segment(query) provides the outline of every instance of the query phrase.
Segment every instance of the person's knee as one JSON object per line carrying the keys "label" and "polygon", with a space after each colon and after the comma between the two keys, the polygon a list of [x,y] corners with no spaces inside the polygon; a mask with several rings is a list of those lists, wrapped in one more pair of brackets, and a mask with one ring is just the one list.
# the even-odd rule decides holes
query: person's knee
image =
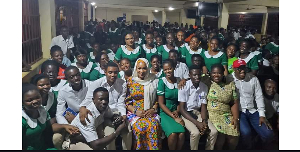
{"label": "person's knee", "polygon": [[190,137],[192,138],[196,138],[194,139],[200,138],[200,134],[199,130],[195,130],[197,129],[193,130],[190,132]]}
{"label": "person's knee", "polygon": [[262,137],[264,141],[265,140],[267,142],[271,141],[273,139],[274,135],[273,131],[271,130],[268,130],[264,131],[265,132],[261,135],[261,139]]}
{"label": "person's knee", "polygon": [[218,137],[216,136],[218,136],[218,131],[214,128],[213,127],[210,131],[210,136]]}

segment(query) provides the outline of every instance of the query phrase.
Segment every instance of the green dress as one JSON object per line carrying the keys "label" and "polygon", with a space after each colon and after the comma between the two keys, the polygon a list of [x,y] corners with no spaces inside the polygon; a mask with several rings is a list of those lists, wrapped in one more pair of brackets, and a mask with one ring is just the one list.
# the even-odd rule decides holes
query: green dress
{"label": "green dress", "polygon": [[[248,55],[249,56],[244,59],[243,60],[247,63],[247,67],[251,69],[252,70],[258,70],[259,69],[257,56],[256,56],[252,53],[251,53]],[[241,59],[240,57],[239,59]]]}
{"label": "green dress", "polygon": [[[157,95],[160,96],[164,96],[165,100],[165,104],[170,111],[172,112],[176,110],[177,110],[178,102],[178,90],[177,86],[180,80],[181,79],[177,78],[177,83],[172,84],[171,82],[170,84],[164,76],[163,78],[159,79],[157,91]],[[178,123],[171,117],[167,114],[161,109],[160,108],[159,114],[161,118],[161,125],[164,132],[167,137],[173,133],[184,133],[185,131],[184,127],[180,124]]]}
{"label": "green dress", "polygon": [[45,111],[44,107],[39,107],[40,116],[38,119],[34,119],[30,118],[22,109],[22,149],[25,150],[56,150],[54,147],[52,140],[53,134],[52,127],[50,122],[50,118],[49,114]]}
{"label": "green dress", "polygon": [[230,74],[234,72],[233,67],[233,62],[238,59],[237,57],[233,57],[233,58],[228,59],[228,73]]}
{"label": "green dress", "polygon": [[143,57],[144,57],[144,53],[140,46],[138,46],[132,51],[127,50],[126,45],[121,45],[120,49],[119,47],[115,55],[115,59],[116,61],[120,61],[123,58],[127,58],[129,59],[131,64],[131,68],[134,68],[134,65],[137,59]]}
{"label": "green dress", "polygon": [[94,81],[105,76],[105,72],[102,70],[100,66],[98,66],[94,68],[90,74],[90,78],[89,79],[90,81]]}
{"label": "green dress", "polygon": [[91,62],[89,62],[87,66],[83,69],[79,68],[76,63],[73,63],[70,65],[75,66],[79,69],[79,71],[81,74],[81,79],[85,79],[90,80],[90,75],[92,71],[96,66],[97,68],[97,65],[95,63]]}
{"label": "green dress", "polygon": [[279,52],[279,45],[278,45],[273,42],[268,43],[265,47],[265,49],[269,50],[271,53],[272,54],[278,54]]}
{"label": "green dress", "polygon": [[45,106],[43,106],[49,114],[51,118],[54,118],[56,114],[57,104],[57,97],[56,99],[53,92],[48,92],[48,96],[47,105]]}
{"label": "green dress", "polygon": [[208,51],[205,51],[202,55],[203,58],[205,62],[205,65],[209,72],[211,72],[211,66],[214,64],[221,63],[219,64],[226,65],[227,67],[228,63],[228,62],[226,54],[220,51],[219,53],[213,56],[209,55]]}
{"label": "green dress", "polygon": [[200,54],[202,57],[202,55],[205,51],[204,49],[200,48],[196,51],[191,50],[190,47],[191,46],[185,46],[180,49],[181,57],[181,58],[185,60],[188,67],[190,67],[192,64],[192,55],[195,54]]}
{"label": "green dress", "polygon": [[111,40],[112,42],[119,43],[120,37],[121,37],[121,33],[119,29],[117,28],[114,29],[116,30],[111,30],[111,28],[109,28],[108,36]]}
{"label": "green dress", "polygon": [[[155,76],[156,74],[156,79],[161,79],[159,78],[165,77],[165,72],[164,74],[163,69],[160,69],[160,72],[156,73]],[[151,73],[152,73],[151,69],[150,72]]]}
{"label": "green dress", "polygon": [[[151,58],[154,54],[158,54],[158,52],[156,48],[156,47],[155,45],[153,49],[150,49],[146,48],[146,45],[144,43],[141,48],[143,48],[141,49],[145,52],[146,56],[146,58],[150,64],[151,62]],[[150,66],[151,68],[151,63]]]}
{"label": "green dress", "polygon": [[259,63],[263,61],[262,57],[262,53],[258,50],[257,50],[253,52],[250,53],[253,53],[256,57],[257,55],[257,59]]}
{"label": "green dress", "polygon": [[[162,45],[158,47],[157,49],[159,56],[160,54],[162,58],[162,62],[163,61],[169,58],[169,53],[170,49],[168,49],[166,45]],[[179,51],[177,46],[176,48],[175,46],[175,50]]]}
{"label": "green dress", "polygon": [[222,84],[221,83],[222,87],[216,83],[212,81],[207,97],[208,102],[207,104],[207,108],[209,116],[209,118],[212,123],[218,131],[224,134],[234,136],[240,136],[236,128],[235,130],[233,125],[231,125],[231,121],[233,118],[233,116],[231,112],[231,108],[229,104],[231,101],[236,100],[238,99],[236,91],[234,82],[230,82],[229,84]]}

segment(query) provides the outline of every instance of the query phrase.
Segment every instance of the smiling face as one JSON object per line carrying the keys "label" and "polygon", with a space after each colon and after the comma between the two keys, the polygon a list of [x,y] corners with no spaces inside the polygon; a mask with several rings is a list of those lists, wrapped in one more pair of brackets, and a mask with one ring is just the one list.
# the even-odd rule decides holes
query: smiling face
{"label": "smiling face", "polygon": [[199,69],[192,69],[191,71],[190,69],[189,75],[191,80],[193,84],[199,85],[201,78],[201,70]]}
{"label": "smiling face", "polygon": [[152,45],[154,41],[153,35],[151,34],[147,34],[145,38],[147,45]]}
{"label": "smiling face", "polygon": [[80,54],[76,56],[77,62],[77,63],[82,64],[87,64],[87,58],[86,54]]}
{"label": "smiling face", "polygon": [[184,40],[184,33],[182,31],[178,31],[180,32],[177,32],[176,37],[180,43],[181,42]]}
{"label": "smiling face", "polygon": [[47,78],[42,78],[44,79],[40,79],[37,83],[37,87],[41,95],[42,94],[48,94],[49,91],[51,87],[50,80]]}
{"label": "smiling face", "polygon": [[157,47],[163,45],[163,42],[161,37],[156,37],[156,43]]}
{"label": "smiling face", "polygon": [[99,112],[103,112],[107,109],[109,101],[109,93],[107,92],[101,91],[99,91],[95,93],[92,100],[93,100],[94,103],[96,107]]}
{"label": "smiling face", "polygon": [[130,69],[131,65],[130,61],[129,61],[125,59],[123,59],[123,61],[122,59],[120,63],[121,69],[121,70],[126,71],[128,71]]}
{"label": "smiling face", "polygon": [[273,97],[274,97],[274,96],[276,93],[276,88],[277,90],[276,83],[272,80],[266,80],[264,87],[265,85],[265,92],[268,96]]}
{"label": "smiling face", "polygon": [[246,73],[247,69],[246,71],[246,66],[241,66],[238,68],[234,68],[236,78],[240,80],[241,80],[245,79]]}
{"label": "smiling face", "polygon": [[151,62],[152,68],[157,69],[155,70],[159,69],[160,65],[160,62],[158,58],[156,57],[152,59]]}
{"label": "smiling face", "polygon": [[243,54],[249,53],[250,49],[249,44],[247,42],[243,41],[240,45],[240,53]]}
{"label": "smiling face", "polygon": [[42,98],[40,94],[37,90],[30,90],[24,94],[22,104],[25,109],[30,110],[35,110],[39,108],[41,106],[42,102]]}
{"label": "smiling face", "polygon": [[109,84],[114,84],[117,78],[117,74],[118,76],[119,71],[118,67],[108,66],[105,73],[107,80],[107,82],[111,83]]}
{"label": "smiling face", "polygon": [[170,63],[165,63],[163,66],[163,70],[167,79],[168,77],[169,79],[173,77],[174,77],[174,69]]}
{"label": "smiling face", "polygon": [[77,68],[73,68],[66,72],[66,77],[68,81],[71,85],[71,86],[78,87],[81,85],[81,76],[79,70]]}
{"label": "smiling face", "polygon": [[51,58],[60,64],[62,64],[63,56],[63,52],[60,50],[58,50],[54,52],[53,53],[51,56]]}
{"label": "smiling face", "polygon": [[199,57],[193,57],[192,60],[192,64],[194,65],[201,66],[201,58]]}
{"label": "smiling face", "polygon": [[212,51],[217,52],[218,50],[218,40],[216,39],[212,39],[210,43],[210,46]]}
{"label": "smiling face", "polygon": [[170,33],[168,34],[167,34],[166,38],[167,44],[172,45],[173,45],[175,38],[174,40],[174,35]]}
{"label": "smiling face", "polygon": [[145,62],[141,61],[139,61],[136,68],[137,69],[137,73],[138,77],[139,78],[143,80],[145,77],[147,73],[147,67]]}
{"label": "smiling face", "polygon": [[193,37],[190,41],[190,44],[189,45],[192,50],[198,50],[199,45],[200,45],[199,41],[197,37]]}
{"label": "smiling face", "polygon": [[220,68],[216,67],[212,69],[211,74],[211,78],[214,82],[218,83],[221,82],[224,75],[222,74],[224,73]]}

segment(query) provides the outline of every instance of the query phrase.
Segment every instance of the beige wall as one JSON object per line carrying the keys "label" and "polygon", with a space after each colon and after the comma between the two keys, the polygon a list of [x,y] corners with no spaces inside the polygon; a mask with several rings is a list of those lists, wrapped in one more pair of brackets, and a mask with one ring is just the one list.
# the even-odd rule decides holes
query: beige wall
{"label": "beige wall", "polygon": [[137,10],[121,8],[105,8],[97,7],[96,10],[96,17],[98,21],[103,19],[110,20],[108,21],[113,20],[117,21],[118,16],[119,17],[123,17],[123,13],[126,13],[126,21],[131,23],[132,21],[131,17],[133,16],[131,15],[144,15],[148,16],[148,21],[152,21],[154,18],[154,16],[151,10]]}
{"label": "beige wall", "polygon": [[175,12],[166,11],[166,22],[175,23],[176,22],[180,24],[180,12],[177,11]]}

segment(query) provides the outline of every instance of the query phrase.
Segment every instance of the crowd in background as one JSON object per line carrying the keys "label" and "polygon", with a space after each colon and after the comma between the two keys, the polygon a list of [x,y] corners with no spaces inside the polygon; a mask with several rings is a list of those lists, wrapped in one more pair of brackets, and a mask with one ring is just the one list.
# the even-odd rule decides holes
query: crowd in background
{"label": "crowd in background", "polygon": [[[99,21],[88,21],[83,32],[75,33],[63,25],[60,30],[61,35],[53,38],[50,47],[50,59],[44,62],[39,73],[33,77],[30,83],[24,83],[22,89],[22,107],[23,149],[68,149],[72,150],[101,149],[115,150],[118,145],[124,150],[160,150],[165,148],[171,150],[182,150],[187,142],[190,150],[198,150],[200,138],[205,138],[205,150],[238,149],[267,149],[270,144],[278,142],[279,122],[279,38],[271,35],[262,36],[259,42],[256,38],[256,29],[249,27],[231,27],[216,29],[186,24],[168,23],[160,24],[156,21],[146,23],[135,21],[128,26],[125,22],[105,21]],[[122,143],[115,142],[119,135],[122,139]],[[167,143],[164,148],[163,142]]]}

